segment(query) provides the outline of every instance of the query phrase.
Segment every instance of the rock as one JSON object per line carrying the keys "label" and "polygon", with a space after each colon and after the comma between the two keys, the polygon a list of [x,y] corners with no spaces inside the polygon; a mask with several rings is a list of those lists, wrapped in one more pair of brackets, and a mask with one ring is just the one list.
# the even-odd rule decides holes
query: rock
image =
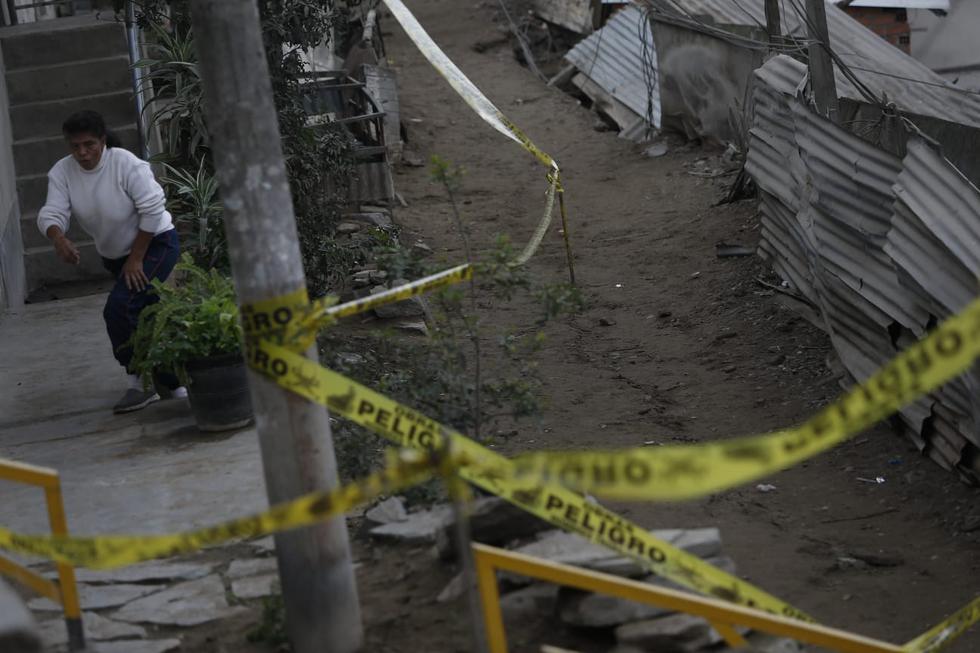
{"label": "rock", "polygon": [[436,506],[433,510],[410,513],[405,521],[384,524],[373,528],[369,531],[371,536],[383,539],[390,539],[413,543],[435,543],[438,533],[451,518],[451,509],[447,506]]}
{"label": "rock", "polygon": [[371,205],[366,204],[358,206],[361,213],[379,213],[387,216],[391,216],[391,210],[387,206],[375,205]]}
{"label": "rock", "polygon": [[373,526],[405,521],[408,519],[408,514],[404,506],[403,500],[399,497],[389,497],[366,511],[365,518],[369,525]]}
{"label": "rock", "polygon": [[404,150],[402,153],[402,162],[409,167],[425,167],[425,161],[421,155],[411,150]]}
{"label": "rock", "polygon": [[355,233],[360,231],[362,227],[360,224],[351,222],[340,222],[336,227],[335,232],[339,235],[347,235]]}
{"label": "rock", "polygon": [[411,255],[417,258],[425,258],[433,254],[432,248],[424,242],[418,241],[411,246],[410,251]]}
{"label": "rock", "polygon": [[[87,641],[107,641],[131,638],[146,638],[146,630],[139,626],[106,618],[94,612],[82,612],[82,619],[85,636]],[[52,648],[68,644],[68,638],[65,621],[61,618],[43,622],[40,626],[41,636],[46,647]]]}
{"label": "rock", "polygon": [[[380,306],[374,309],[375,314],[380,318],[385,319],[409,317],[419,317],[425,314],[425,305],[423,299],[417,295],[404,300]],[[383,285],[372,289],[371,294],[377,294],[388,290]],[[392,282],[392,288],[407,284],[408,281],[400,279]]]}
{"label": "rock", "polygon": [[[647,569],[631,559],[617,555],[614,551],[589,541],[578,535],[561,531],[553,530],[544,534],[536,541],[516,549],[517,552],[566,564],[575,565],[602,572],[627,577],[638,577],[647,575]],[[704,528],[700,529],[663,529],[649,531],[655,536],[694,555],[704,558],[716,556],[721,552],[720,531],[716,528]],[[504,575],[510,580],[514,575]]]}
{"label": "rock", "polygon": [[563,588],[558,595],[558,613],[563,622],[571,626],[600,628],[614,627],[630,622],[652,619],[669,614],[669,610],[652,605],[634,602],[608,595],[591,593]]}
{"label": "rock", "polygon": [[248,544],[261,553],[274,553],[275,547],[274,537],[270,535],[253,541]]}
{"label": "rock", "polygon": [[426,322],[423,320],[413,320],[408,319],[397,322],[394,326],[397,329],[425,336],[429,336],[429,331]]}
{"label": "rock", "polygon": [[378,211],[365,212],[349,214],[345,216],[346,220],[381,229],[389,229],[393,227],[393,221],[389,214],[376,210]]}
{"label": "rock", "polygon": [[967,516],[960,525],[960,531],[967,533],[980,530],[980,514],[976,514]]}
{"label": "rock", "polygon": [[356,288],[363,288],[369,286],[371,283],[371,275],[372,271],[367,271],[365,270],[354,274],[352,278],[352,285]]}
{"label": "rock", "polygon": [[500,601],[500,605],[505,618],[527,617],[554,614],[558,599],[559,587],[549,583],[536,583],[531,585],[503,595]]}
{"label": "rock", "polygon": [[7,653],[39,653],[41,649],[41,641],[39,631],[32,616],[20,597],[0,578],[0,651]]}
{"label": "rock", "polygon": [[874,567],[895,567],[903,565],[905,561],[901,556],[878,553],[858,551],[851,551],[849,556]]}
{"label": "rock", "polygon": [[599,325],[605,327],[615,326],[616,322],[609,318],[601,318],[597,321]]}
{"label": "rock", "polygon": [[715,653],[801,653],[805,650],[801,644],[791,639],[778,637],[760,632],[754,632],[745,637],[749,644],[749,648],[733,649],[726,647],[715,651]]}
{"label": "rock", "polygon": [[677,613],[668,616],[621,625],[615,629],[616,640],[620,645],[634,646],[663,653],[684,653],[697,651],[703,648],[714,645],[722,641],[721,637],[704,619],[687,614]]}
{"label": "rock", "polygon": [[463,596],[466,591],[465,579],[463,574],[459,573],[444,587],[437,597],[436,602],[443,603],[454,602]]}
{"label": "rock", "polygon": [[253,558],[242,560],[234,560],[230,565],[226,574],[227,578],[231,580],[277,572],[277,561],[273,558]]}
{"label": "rock", "polygon": [[[85,610],[96,610],[120,606],[160,590],[161,586],[147,585],[121,584],[111,585],[87,585],[79,583],[78,590],[81,608]],[[33,610],[44,611],[61,612],[63,607],[45,598],[38,598],[30,601],[27,606]]]}
{"label": "rock", "polygon": [[[550,528],[548,523],[502,499],[495,497],[482,497],[473,502],[469,520],[471,537],[474,541],[495,546],[505,545],[517,539],[528,538]],[[446,559],[456,556],[455,529],[455,521],[451,517],[439,532],[436,542],[440,557]]]}
{"label": "rock", "polygon": [[[138,583],[160,581],[185,580],[191,580],[203,577],[210,573],[215,565],[204,563],[164,563],[150,562],[112,570],[101,570],[75,569],[76,581],[84,583],[102,584],[113,583]],[[50,572],[44,576],[54,579],[58,577],[57,572]]]}
{"label": "rock", "polygon": [[246,609],[228,606],[224,584],[220,577],[215,574],[204,578],[182,583],[160,592],[133,601],[116,611],[112,616],[119,620],[136,623],[149,623],[180,626],[192,626],[235,615]]}
{"label": "rock", "polygon": [[93,649],[92,653],[167,653],[179,649],[181,644],[181,640],[174,638],[157,640],[126,640],[101,643]]}
{"label": "rock", "polygon": [[665,155],[668,151],[668,147],[666,143],[658,142],[650,146],[644,150],[643,155],[649,158],[657,158]]}
{"label": "rock", "polygon": [[237,597],[244,600],[265,597],[276,593],[277,587],[279,582],[279,578],[277,574],[268,574],[266,575],[243,578],[233,581],[231,589],[232,593]]}
{"label": "rock", "polygon": [[386,282],[388,275],[388,273],[384,271],[369,271],[369,278],[371,282],[376,284]]}

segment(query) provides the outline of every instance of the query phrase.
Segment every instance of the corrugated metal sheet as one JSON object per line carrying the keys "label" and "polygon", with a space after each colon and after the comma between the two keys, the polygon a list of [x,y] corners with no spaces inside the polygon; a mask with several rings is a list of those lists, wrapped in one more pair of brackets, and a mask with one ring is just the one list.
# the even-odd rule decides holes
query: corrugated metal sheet
{"label": "corrugated metal sheet", "polygon": [[[605,91],[639,116],[647,116],[649,107],[652,112],[654,127],[659,128],[661,124],[660,86],[657,77],[657,53],[649,23],[640,9],[631,5],[619,11],[600,29],[582,41],[566,54],[566,59],[577,67],[579,71]],[[646,45],[646,62],[644,58],[644,41]]]}
{"label": "corrugated metal sheet", "polygon": [[[753,99],[755,107],[746,167],[761,190],[762,229],[759,250],[782,278],[818,307],[843,366],[855,380],[864,380],[899,352],[919,339],[930,328],[977,297],[980,271],[980,192],[924,140],[913,137],[902,161],[812,112],[795,93],[806,71],[786,57],[776,57],[756,72]],[[901,420],[910,439],[933,460],[970,481],[980,481],[979,376],[968,373],[902,410]]]}
{"label": "corrugated metal sheet", "polygon": [[[827,2],[827,14],[831,46],[862,83],[880,99],[885,97],[902,111],[980,127],[980,95],[968,93],[954,86],[922,64],[878,36],[832,3]],[[765,21],[764,0],[641,0],[644,4],[665,11],[679,12],[686,15],[707,17],[719,26],[730,25],[759,28],[764,31]],[[801,38],[806,37],[806,27],[794,7],[803,7],[802,1],[781,3],[785,10],[782,19],[784,33]],[[839,96],[865,102],[865,96],[838,69],[837,81]]]}

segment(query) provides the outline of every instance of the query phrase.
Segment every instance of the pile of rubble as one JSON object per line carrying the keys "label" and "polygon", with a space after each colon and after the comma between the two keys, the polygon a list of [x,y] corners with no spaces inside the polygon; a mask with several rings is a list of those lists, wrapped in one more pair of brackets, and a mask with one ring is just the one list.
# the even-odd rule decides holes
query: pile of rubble
{"label": "pile of rubble", "polygon": [[[616,643],[609,653],[696,653],[704,651],[727,651],[722,637],[702,618],[613,597],[536,581],[504,572],[500,575],[501,605],[505,620],[554,619],[570,629],[587,629],[611,633]],[[481,498],[476,501],[469,517],[473,540],[539,558],[645,582],[656,586],[680,590],[684,588],[654,575],[636,562],[574,534],[552,529],[548,524],[498,498]],[[400,499],[394,496],[365,512],[365,527],[373,538],[432,545],[434,554],[444,560],[451,560],[456,553],[454,513],[450,506],[438,505],[429,510],[408,513]],[[732,574],[736,572],[735,562],[724,554],[719,530],[715,528],[651,530],[653,535]],[[748,633],[751,650],[768,653],[797,653],[803,650],[793,641]],[[443,604],[458,601],[466,590],[461,573],[443,589],[437,600]]]}

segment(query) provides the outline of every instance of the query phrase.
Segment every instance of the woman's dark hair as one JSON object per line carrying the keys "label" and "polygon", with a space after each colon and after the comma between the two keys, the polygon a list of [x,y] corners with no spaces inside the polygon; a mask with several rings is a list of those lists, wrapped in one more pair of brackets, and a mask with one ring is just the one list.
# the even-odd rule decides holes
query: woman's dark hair
{"label": "woman's dark hair", "polygon": [[67,137],[88,133],[98,138],[106,137],[106,148],[121,147],[121,143],[116,135],[107,129],[104,119],[97,111],[83,110],[70,115],[62,125],[63,134]]}

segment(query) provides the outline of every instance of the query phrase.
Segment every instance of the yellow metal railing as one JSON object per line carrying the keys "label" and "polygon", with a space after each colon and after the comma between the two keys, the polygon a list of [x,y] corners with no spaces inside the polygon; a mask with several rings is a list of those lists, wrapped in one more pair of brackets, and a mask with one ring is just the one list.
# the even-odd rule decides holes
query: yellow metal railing
{"label": "yellow metal railing", "polygon": [[[62,605],[68,632],[70,650],[83,650],[85,645],[79,600],[73,566],[57,563],[58,583],[53,582],[5,557],[0,555],[0,574],[10,577],[42,596]],[[44,490],[51,531],[55,535],[68,535],[68,531],[61,490],[59,473],[52,469],[0,459],[0,479],[38,487]]]}
{"label": "yellow metal railing", "polygon": [[475,543],[473,548],[478,587],[480,592],[489,653],[507,653],[507,644],[496,574],[498,569],[557,584],[600,593],[702,617],[734,648],[744,647],[748,644],[734,626],[739,625],[770,634],[789,638],[842,653],[902,653],[902,647],[847,632],[772,614],[711,598],[659,587],[642,582],[569,566]]}

